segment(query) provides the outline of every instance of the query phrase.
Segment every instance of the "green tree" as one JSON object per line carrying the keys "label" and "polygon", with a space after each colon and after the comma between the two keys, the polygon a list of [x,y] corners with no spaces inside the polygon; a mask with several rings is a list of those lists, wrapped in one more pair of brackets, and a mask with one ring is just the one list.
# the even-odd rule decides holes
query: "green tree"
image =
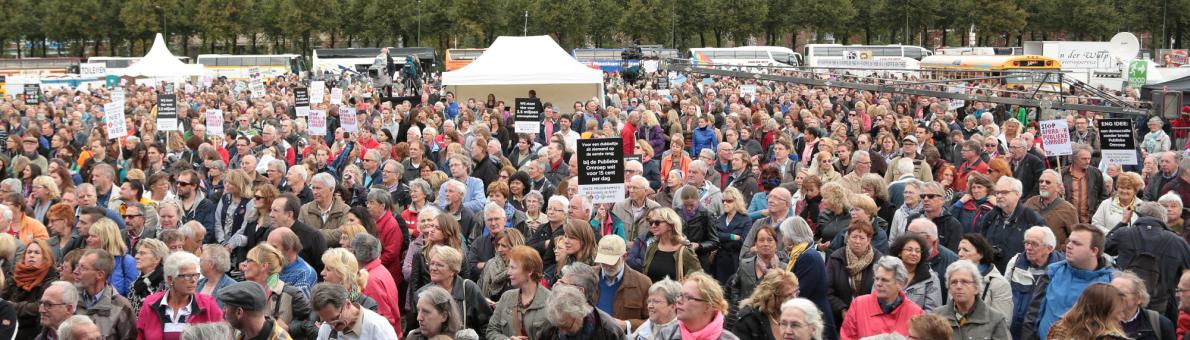
{"label": "green tree", "polygon": [[243,32],[245,28],[236,16],[244,11],[244,2],[235,1],[229,2],[218,0],[199,0],[195,5],[195,15],[194,20],[197,24],[199,30],[203,32],[202,37],[209,53],[215,53],[215,42],[220,41],[233,41],[239,32]]}
{"label": "green tree", "polygon": [[[130,0],[125,2],[119,17],[129,35],[130,41],[130,53],[142,55],[147,52],[153,33],[161,31],[161,21],[153,2],[150,0]],[[141,46],[139,52],[133,50],[132,41],[141,41]]]}
{"label": "green tree", "polygon": [[820,39],[826,33],[846,32],[848,22],[857,15],[857,11],[851,0],[800,0],[797,6],[801,8],[801,16],[806,27],[811,30],[818,33]]}
{"label": "green tree", "polygon": [[530,31],[538,34],[542,33],[552,35],[563,48],[571,48],[585,44],[584,33],[588,32],[587,24],[592,15],[590,3],[586,1],[566,1],[544,0],[534,0],[534,4],[529,11],[529,19]]}
{"label": "green tree", "polygon": [[595,47],[603,47],[609,42],[614,40],[619,28],[619,23],[626,5],[626,1],[620,0],[588,0],[590,3],[591,13],[599,13],[591,17],[587,26],[587,34],[593,43]]}
{"label": "green tree", "polygon": [[[854,6],[855,14],[850,21],[849,27],[862,31],[862,44],[874,44],[873,37],[877,30],[882,30],[884,21],[883,18],[887,15],[886,10],[888,0],[868,0],[858,6]],[[810,14],[803,13],[804,17]]]}

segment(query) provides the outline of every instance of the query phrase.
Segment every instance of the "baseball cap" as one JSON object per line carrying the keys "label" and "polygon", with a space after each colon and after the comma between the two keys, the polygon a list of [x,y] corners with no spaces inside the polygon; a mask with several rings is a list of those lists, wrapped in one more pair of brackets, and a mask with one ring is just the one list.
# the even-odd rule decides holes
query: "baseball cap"
{"label": "baseball cap", "polygon": [[234,283],[222,289],[217,293],[217,297],[224,305],[240,307],[246,310],[253,311],[261,311],[265,309],[266,305],[265,295],[266,293],[263,287],[259,283],[248,281]]}
{"label": "baseball cap", "polygon": [[917,138],[913,135],[909,135],[902,139],[902,141],[911,141],[915,144],[919,143],[918,142]]}
{"label": "baseball cap", "polygon": [[600,264],[613,265],[618,263],[623,255],[626,253],[626,245],[624,239],[617,235],[612,234],[602,237],[598,244],[597,254],[593,262]]}

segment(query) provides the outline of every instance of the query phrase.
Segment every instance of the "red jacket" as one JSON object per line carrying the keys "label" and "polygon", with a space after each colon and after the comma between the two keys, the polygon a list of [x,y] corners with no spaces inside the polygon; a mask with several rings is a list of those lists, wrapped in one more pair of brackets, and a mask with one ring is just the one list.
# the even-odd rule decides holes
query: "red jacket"
{"label": "red jacket", "polygon": [[376,220],[376,229],[382,245],[380,260],[393,277],[395,282],[400,283],[403,279],[401,270],[403,258],[402,249],[404,249],[404,243],[403,235],[398,223],[390,211],[385,211],[383,215]]}
{"label": "red jacket", "polygon": [[623,140],[624,155],[631,155],[635,153],[634,150],[637,137],[636,138],[637,127],[631,123],[626,123],[620,132],[620,135]]}
{"label": "red jacket", "polygon": [[1183,311],[1179,311],[1177,320],[1176,325],[1176,329],[1177,339],[1182,339],[1184,335],[1190,328],[1190,315]]}
{"label": "red jacket", "polygon": [[989,174],[989,164],[977,157],[974,164],[968,161],[963,162],[958,168],[958,172],[953,181],[953,188],[958,192],[963,192],[967,191],[967,178],[970,173],[974,172],[978,172],[985,175]]}
{"label": "red jacket", "polygon": [[381,265],[381,261],[378,259],[367,264],[364,269],[368,272],[367,282],[363,292],[377,302],[378,307],[376,312],[383,316],[387,319],[397,332],[401,332],[401,318],[399,306],[397,287],[391,274],[385,266]]}
{"label": "red jacket", "polygon": [[852,301],[851,306],[846,313],[840,332],[840,340],[858,339],[875,335],[895,332],[907,336],[910,319],[923,313],[922,309],[902,293],[899,294],[902,302],[892,313],[886,314],[882,311],[875,293],[864,295],[856,298]]}
{"label": "red jacket", "polygon": [[[137,317],[136,326],[137,340],[151,340],[164,339],[165,311],[166,307],[159,304],[168,292],[164,290],[149,296],[144,300]],[[186,323],[190,325],[223,321],[223,312],[217,304],[214,298],[209,295],[195,292],[190,307],[191,313],[186,319]]]}

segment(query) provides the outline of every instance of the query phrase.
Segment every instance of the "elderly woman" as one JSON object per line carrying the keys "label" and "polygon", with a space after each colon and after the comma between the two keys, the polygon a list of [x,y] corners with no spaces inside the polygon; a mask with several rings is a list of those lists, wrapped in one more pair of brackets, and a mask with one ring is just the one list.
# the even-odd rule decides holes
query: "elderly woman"
{"label": "elderly woman", "polygon": [[[831,311],[829,281],[824,279],[829,274],[825,261],[825,255],[814,248],[813,233],[804,219],[794,216],[781,223],[778,231],[784,248],[779,250],[778,255],[783,258],[789,258],[788,263],[784,269],[795,274],[799,280],[799,296],[811,300],[821,311]],[[833,334],[836,330],[835,325],[837,324],[832,313],[822,314],[823,331]]]}
{"label": "elderly woman", "polygon": [[52,255],[56,263],[60,262],[64,254],[72,250],[82,247],[84,242],[80,237],[75,227],[75,215],[73,207],[65,203],[59,203],[52,206],[47,214],[48,223],[47,224],[51,235],[47,242],[52,249]]}
{"label": "elderly woman", "polygon": [[667,207],[672,207],[675,199],[675,195],[679,189],[684,186],[685,180],[684,181],[685,173],[682,171],[676,169],[670,171],[663,187],[654,195],[654,199],[658,202],[660,206]]}
{"label": "elderly woman", "polygon": [[492,315],[491,305],[489,305],[480,291],[477,284],[460,276],[463,260],[462,255],[456,248],[440,245],[436,245],[428,250],[428,266],[430,279],[429,285],[449,289],[456,303],[460,308],[459,312],[463,319],[464,327],[476,330],[486,329],[484,326]]}
{"label": "elderly woman", "polygon": [[[932,312],[950,321],[953,334],[963,339],[1009,339],[1014,337],[1008,333],[1008,320],[1004,314],[988,305],[979,295],[984,286],[983,276],[976,265],[968,260],[959,260],[946,267],[946,287],[951,296],[951,302]],[[1008,302],[1013,302],[1011,297]]]}
{"label": "elderly woman", "polygon": [[992,309],[1002,315],[1009,316],[1013,315],[1013,295],[1012,288],[1009,282],[999,271],[994,264],[993,260],[994,248],[981,234],[970,233],[963,235],[958,248],[958,254],[960,259],[969,261],[977,266],[978,273],[983,283],[978,293],[978,298]]}
{"label": "elderly woman", "polygon": [[33,180],[30,194],[31,198],[28,202],[29,208],[33,211],[32,217],[44,224],[48,224],[47,214],[50,207],[60,201],[60,192],[57,185],[51,176],[39,176]]}
{"label": "elderly woman", "polygon": [[778,329],[778,325],[770,321],[780,319],[781,312],[780,307],[784,301],[797,297],[799,286],[797,277],[792,273],[785,271],[774,271],[765,275],[751,295],[740,303],[741,309],[737,315],[738,319],[731,330],[742,339],[774,340],[774,329]]}
{"label": "elderly woman", "polygon": [[[849,200],[849,194],[846,188],[837,182],[824,182],[821,189],[822,200],[820,204],[821,212],[816,216],[817,220],[816,237],[820,243],[817,250],[824,251],[828,251],[829,243],[839,234],[845,231],[848,227],[851,217],[848,213],[850,209]],[[864,221],[870,224],[870,221]]]}
{"label": "elderly woman", "polygon": [[842,320],[843,312],[851,304],[851,300],[872,291],[874,276],[873,267],[874,261],[884,255],[870,245],[870,239],[874,233],[871,226],[867,221],[855,220],[848,226],[848,246],[831,253],[827,260],[827,270],[830,283],[830,298],[835,320]]}
{"label": "elderly woman", "polygon": [[735,335],[724,327],[725,315],[727,308],[727,302],[724,298],[721,287],[714,279],[705,273],[700,272],[689,275],[683,282],[681,292],[677,299],[678,321],[677,326],[662,333],[660,339],[672,340],[685,339],[738,339]]}
{"label": "elderly woman", "polygon": [[[870,196],[863,194],[849,194],[850,220],[862,220],[869,221],[872,226],[875,233],[871,241],[872,245],[878,250],[884,253],[888,252],[889,243],[888,234],[889,225],[887,221],[876,215],[878,212],[878,207],[874,201]],[[842,248],[847,245],[847,232],[841,232],[836,235],[828,248],[827,252],[829,253]]]}
{"label": "elderly woman", "polygon": [[[155,293],[146,297],[140,307],[136,322],[137,338],[146,340],[177,339],[185,327],[166,327],[171,323],[184,323],[192,325],[219,322],[223,320],[223,312],[212,296],[196,292],[197,282],[201,275],[199,271],[200,259],[191,253],[183,252],[176,252],[165,258],[163,269],[167,289]],[[179,315],[184,312],[188,313],[184,319],[166,320],[160,318],[164,315],[168,316]]]}
{"label": "elderly woman", "polygon": [[823,322],[822,313],[812,301],[802,298],[795,298],[784,302],[780,306],[781,313],[778,322],[781,340],[820,340],[824,338],[823,333],[826,326]]}
{"label": "elderly woman", "polygon": [[1111,199],[1101,202],[1092,217],[1092,224],[1106,233],[1115,228],[1120,224],[1131,225],[1139,216],[1133,212],[1141,200],[1137,195],[1144,189],[1144,181],[1138,174],[1131,172],[1125,172],[1118,176],[1115,193]]}
{"label": "elderly woman", "polygon": [[930,268],[929,264],[923,261],[929,258],[929,248],[924,238],[914,234],[906,234],[897,238],[892,245],[890,254],[898,257],[906,268],[908,275],[908,283],[905,289],[905,295],[916,304],[926,311],[930,311],[942,305],[942,285],[938,277]]}
{"label": "elderly woman", "polygon": [[[788,263],[777,255],[778,239],[779,235],[773,227],[761,224],[755,234],[756,241],[752,248],[754,255],[741,260],[737,271],[727,283],[726,297],[732,303],[732,307],[738,306],[738,302],[753,295],[754,291],[762,280],[771,272],[775,273],[784,270]],[[729,308],[731,315],[735,315],[734,308]]]}
{"label": "elderly woman", "polygon": [[26,247],[23,259],[14,266],[11,279],[0,293],[0,297],[10,302],[15,309],[19,326],[16,339],[30,339],[36,336],[39,329],[39,318],[41,314],[39,308],[39,303],[45,289],[58,278],[51,247],[45,240],[38,240]]}
{"label": "elderly woman", "polygon": [[649,277],[651,281],[656,282],[668,277],[680,280],[691,273],[702,270],[701,265],[694,251],[685,245],[688,241],[684,235],[682,220],[674,210],[664,206],[649,212],[649,232],[652,236],[647,239],[646,251],[637,254],[642,257],[642,273]]}
{"label": "elderly woman", "polygon": [[129,294],[129,300],[132,305],[137,306],[147,297],[166,288],[166,283],[164,279],[163,267],[165,258],[169,253],[168,247],[161,241],[154,239],[144,239],[137,243],[135,255],[135,260],[137,269],[140,275],[133,283],[132,288]]}
{"label": "elderly woman", "polygon": [[1145,281],[1131,271],[1123,271],[1114,274],[1111,284],[1120,290],[1124,296],[1122,312],[1120,316],[1122,329],[1130,339],[1177,339],[1174,323],[1156,311],[1146,308],[1150,301],[1151,296],[1146,288]]}
{"label": "elderly woman", "polygon": [[88,249],[103,249],[114,256],[114,265],[108,281],[121,295],[128,296],[134,281],[139,275],[136,265],[136,260],[131,256],[127,255],[127,249],[118,227],[111,219],[102,218],[91,224],[85,243]]}
{"label": "elderly woman", "polygon": [[1160,117],[1154,116],[1148,120],[1147,125],[1149,129],[1149,132],[1145,134],[1144,138],[1140,146],[1140,149],[1147,154],[1154,154],[1170,150],[1171,146],[1171,141],[1169,136],[1163,129],[1164,122]]}
{"label": "elderly woman", "polygon": [[549,222],[548,216],[543,212],[543,208],[546,201],[540,192],[536,191],[531,191],[524,197],[524,212],[526,217],[524,235],[535,235],[538,231],[539,227],[543,225],[547,225]]}
{"label": "elderly woman", "polygon": [[653,283],[648,292],[646,303],[649,317],[628,339],[633,340],[641,340],[656,339],[661,334],[677,326],[676,312],[676,302],[681,293],[681,283],[668,279],[664,279],[658,282]]}
{"label": "elderly woman", "polygon": [[416,313],[409,313],[417,316],[417,325],[409,325],[413,328],[404,339],[410,340],[425,340],[441,336],[452,338],[463,328],[463,322],[457,305],[450,292],[438,286],[429,286],[417,293]]}
{"label": "elderly woman", "polygon": [[321,274],[324,282],[343,286],[352,302],[358,304],[362,307],[373,311],[377,311],[378,305],[376,301],[362,292],[367,282],[367,272],[360,269],[354,254],[344,248],[330,248],[320,257],[324,264]]}
{"label": "elderly woman", "polygon": [[[209,244],[202,247],[202,255],[200,259],[200,271],[202,274],[197,286],[201,293],[211,296],[215,296],[223,288],[230,285],[236,281],[226,275],[231,267],[229,251],[226,248],[216,244]],[[221,301],[216,300],[222,309],[223,306]]]}
{"label": "elderly woman", "polygon": [[[488,321],[485,331],[488,340],[503,340],[512,337],[527,337],[537,334],[550,326],[545,314],[546,305],[551,296],[550,291],[540,284],[543,273],[543,262],[537,251],[530,247],[522,245],[517,245],[505,251],[502,256],[506,259],[508,284],[512,289],[503,292],[499,297],[491,320]],[[502,234],[513,235],[514,229],[505,229]],[[510,237],[503,237],[502,240],[506,240]]]}
{"label": "elderly woman", "polygon": [[393,276],[398,284],[404,281],[401,270],[402,262],[401,251],[405,248],[405,244],[409,239],[408,232],[393,215],[396,208],[391,195],[387,190],[374,188],[368,192],[366,205],[368,214],[374,218],[376,234],[384,246],[380,255],[381,262]]}
{"label": "elderly woman", "polygon": [[299,288],[287,284],[279,279],[279,275],[284,263],[284,255],[276,248],[266,243],[260,243],[248,251],[246,261],[239,263],[239,269],[243,272],[244,280],[258,283],[268,291],[265,314],[280,323],[283,328],[287,328],[292,336],[296,338],[315,335],[317,330],[312,321],[307,319],[313,314],[307,298]]}
{"label": "elderly woman", "polygon": [[409,182],[410,194],[410,203],[405,210],[401,212],[401,217],[404,221],[411,239],[419,237],[419,230],[417,226],[419,212],[429,203],[433,201],[433,195],[434,191],[428,182],[420,179],[416,179]]}
{"label": "elderly woman", "polygon": [[491,301],[498,301],[503,293],[512,287],[510,284],[509,277],[506,273],[508,261],[507,252],[517,246],[525,245],[525,240],[523,235],[518,230],[507,228],[492,235],[496,255],[492,259],[488,260],[479,276],[479,280],[478,284],[485,297]]}
{"label": "elderly woman", "polygon": [[701,263],[709,263],[711,253],[718,250],[720,242],[717,231],[715,218],[712,212],[700,204],[700,189],[692,186],[685,186],[680,189],[677,197],[681,202],[677,210],[684,222],[683,233],[689,242],[689,247],[693,249],[698,256]]}
{"label": "elderly woman", "polygon": [[1184,237],[1187,235],[1182,216],[1183,212],[1183,201],[1179,195],[1171,191],[1170,193],[1167,193],[1158,198],[1157,202],[1163,206],[1166,210],[1166,223],[1168,227],[1176,233]]}

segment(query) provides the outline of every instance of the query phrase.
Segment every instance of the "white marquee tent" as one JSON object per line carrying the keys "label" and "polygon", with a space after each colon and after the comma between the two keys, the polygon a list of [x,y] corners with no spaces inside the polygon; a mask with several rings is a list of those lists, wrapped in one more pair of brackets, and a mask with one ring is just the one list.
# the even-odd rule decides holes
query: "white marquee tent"
{"label": "white marquee tent", "polygon": [[155,38],[154,42],[148,53],[142,58],[128,67],[120,71],[118,75],[134,77],[159,78],[163,79],[178,78],[194,76],[201,76],[204,70],[202,65],[192,64],[186,64],[182,62],[169,51],[165,43],[162,35],[158,33]]}
{"label": "white marquee tent", "polygon": [[578,101],[584,102],[593,98],[603,101],[603,75],[601,70],[591,68],[577,61],[557,44],[550,36],[501,36],[479,57],[470,64],[458,70],[442,74],[443,84],[460,99],[473,98],[481,101],[491,93],[511,107],[515,98],[528,97],[529,90],[535,90],[542,102],[552,102],[555,106],[569,109],[572,103]]}

